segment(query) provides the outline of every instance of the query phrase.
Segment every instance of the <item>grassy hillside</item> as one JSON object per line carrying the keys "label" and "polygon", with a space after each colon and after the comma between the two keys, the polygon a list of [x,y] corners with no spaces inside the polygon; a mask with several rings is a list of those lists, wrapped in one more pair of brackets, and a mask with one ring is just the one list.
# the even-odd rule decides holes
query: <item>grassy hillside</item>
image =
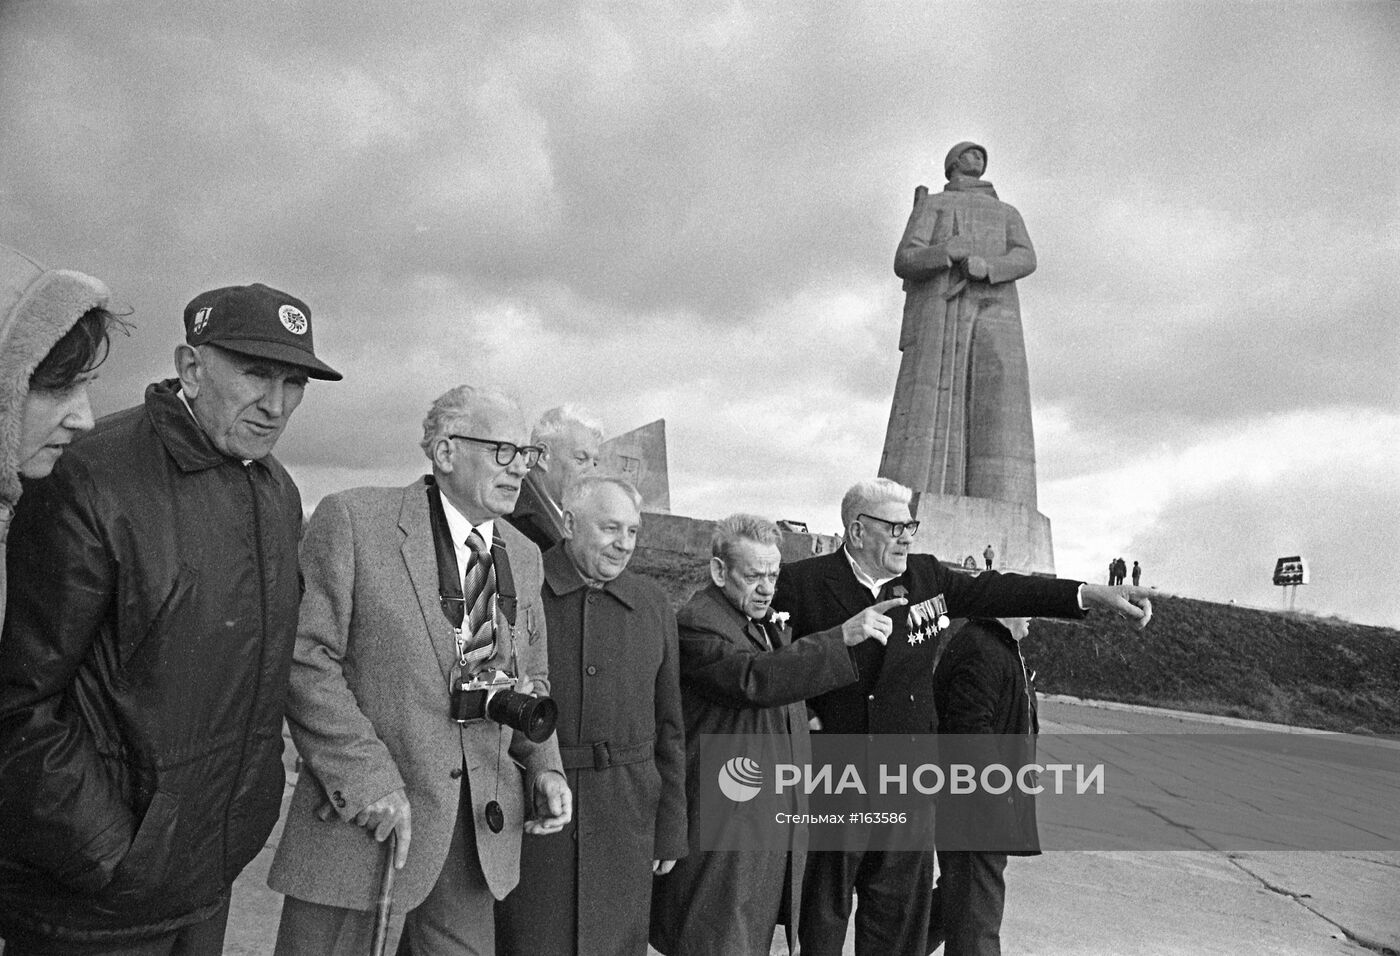
{"label": "grassy hillside", "polygon": [[[1154,621],[1142,633],[1113,615],[1096,614],[1081,622],[1037,620],[1024,647],[1028,664],[1038,672],[1038,688],[1044,692],[1173,708],[1339,731],[1400,735],[1400,631],[1302,615],[1267,612],[1176,597],[1154,598]],[[702,558],[641,547],[632,566],[660,583],[677,606],[708,580]]]}
{"label": "grassy hillside", "polygon": [[1400,734],[1400,631],[1296,614],[1274,613],[1163,595],[1154,600],[1154,620],[1141,632],[1111,615],[1094,615],[1083,622],[1037,621],[1025,646],[1026,659],[1038,672],[1039,690],[1350,732]]}

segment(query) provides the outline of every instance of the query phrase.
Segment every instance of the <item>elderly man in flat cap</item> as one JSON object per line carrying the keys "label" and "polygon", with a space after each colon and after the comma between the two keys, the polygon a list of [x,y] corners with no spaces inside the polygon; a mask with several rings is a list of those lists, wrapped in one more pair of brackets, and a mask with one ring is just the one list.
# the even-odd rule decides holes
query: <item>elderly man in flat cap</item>
{"label": "elderly man in flat cap", "polygon": [[303,514],[298,489],[272,452],[311,380],[342,378],[314,354],[310,308],[292,295],[258,284],[217,289],[197,296],[185,309],[186,340],[174,350],[177,377],[148,386],[143,404],[107,417],[71,445],[50,476],[25,489],[10,534],[10,606],[0,647],[0,929],[8,954],[218,954],[222,948],[232,882],[263,846],[278,816],[283,791],[282,716],[300,597],[297,552]]}

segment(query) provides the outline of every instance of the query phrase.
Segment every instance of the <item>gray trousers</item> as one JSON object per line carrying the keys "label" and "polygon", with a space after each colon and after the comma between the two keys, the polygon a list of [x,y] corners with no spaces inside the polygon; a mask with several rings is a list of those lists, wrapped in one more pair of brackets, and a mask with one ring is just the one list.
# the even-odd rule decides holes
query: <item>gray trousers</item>
{"label": "gray trousers", "polygon": [[[493,956],[495,949],[493,899],[480,866],[472,823],[459,815],[443,869],[427,898],[407,914],[396,909],[391,914],[386,953],[395,954],[401,938],[407,938],[415,956]],[[349,909],[312,903],[288,895],[284,903],[274,956],[369,956],[373,938],[374,912]],[[461,807],[470,815],[472,803],[464,785]]]}
{"label": "gray trousers", "polygon": [[1005,900],[1004,872],[1008,858],[1007,853],[990,852],[938,851],[937,856],[940,871],[931,914],[927,952],[932,953],[940,941],[945,942],[944,956],[1001,956],[1000,932]]}

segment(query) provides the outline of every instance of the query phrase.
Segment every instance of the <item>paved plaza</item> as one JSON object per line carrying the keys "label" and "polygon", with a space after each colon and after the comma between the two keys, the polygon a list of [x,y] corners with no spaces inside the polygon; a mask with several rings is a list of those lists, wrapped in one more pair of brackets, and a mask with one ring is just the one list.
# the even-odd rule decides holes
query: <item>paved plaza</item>
{"label": "paved plaza", "polygon": [[[1006,956],[1093,954],[1157,956],[1215,954],[1235,956],[1303,956],[1330,954],[1400,953],[1400,852],[1390,850],[1296,851],[1252,850],[1130,850],[1052,851],[1035,858],[1012,859],[1007,870],[1008,898],[1002,946]],[[1289,728],[1121,705],[1088,703],[1052,696],[1041,701],[1042,734],[1117,733],[1135,734],[1228,733]],[[231,956],[271,953],[281,898],[265,887],[266,870],[279,832],[237,883],[226,949]],[[1400,804],[1400,781],[1389,780],[1389,793],[1358,791],[1376,784],[1358,777],[1337,786],[1351,789],[1352,801],[1343,792],[1319,801],[1339,826],[1358,826],[1359,811],[1378,800],[1393,813]],[[1352,737],[1358,747],[1375,747],[1393,767],[1396,742]],[[789,952],[780,936],[774,940],[773,956]],[[1048,839],[1055,838],[1055,822],[1042,818]]]}

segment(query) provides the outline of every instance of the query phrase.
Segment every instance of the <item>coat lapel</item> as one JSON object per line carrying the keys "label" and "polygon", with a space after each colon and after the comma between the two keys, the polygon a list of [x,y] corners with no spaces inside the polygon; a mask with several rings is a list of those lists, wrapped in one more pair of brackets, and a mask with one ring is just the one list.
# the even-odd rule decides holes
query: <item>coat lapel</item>
{"label": "coat lapel", "polygon": [[425,622],[424,636],[430,641],[445,680],[450,680],[452,669],[456,662],[456,651],[454,634],[441,609],[438,590],[438,571],[429,515],[426,487],[421,480],[404,489],[398,525],[404,535],[401,552]]}
{"label": "coat lapel", "polygon": [[767,639],[762,623],[753,620],[733,606],[720,588],[712,584],[707,587],[705,593],[715,609],[715,613],[725,621],[735,634],[741,634],[748,644],[759,650],[768,651],[779,646],[776,635],[777,627],[767,628]]}
{"label": "coat lapel", "polygon": [[827,591],[847,618],[852,616],[875,602],[868,591],[857,581],[843,548],[838,548],[827,563],[825,581]]}

